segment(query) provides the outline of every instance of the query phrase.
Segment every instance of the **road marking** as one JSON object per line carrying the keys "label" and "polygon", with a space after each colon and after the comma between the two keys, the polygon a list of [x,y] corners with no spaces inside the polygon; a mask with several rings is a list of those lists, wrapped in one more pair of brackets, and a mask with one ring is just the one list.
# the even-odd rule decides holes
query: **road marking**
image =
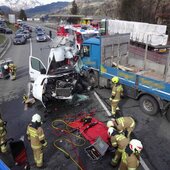
{"label": "road marking", "polygon": [[[103,108],[106,112],[108,116],[111,116],[111,112],[110,112],[102,101],[99,96],[95,91],[94,94],[97,99]],[[142,158],[141,156],[140,158],[140,162],[142,166],[144,169],[145,170],[150,170],[148,166],[146,164]]]}
{"label": "road marking", "polygon": [[107,108],[102,101],[96,92],[94,92],[94,94],[97,99],[102,106],[106,112],[108,116],[111,116],[111,114]]}
{"label": "road marking", "polygon": [[30,37],[30,56],[32,56],[32,42]]}

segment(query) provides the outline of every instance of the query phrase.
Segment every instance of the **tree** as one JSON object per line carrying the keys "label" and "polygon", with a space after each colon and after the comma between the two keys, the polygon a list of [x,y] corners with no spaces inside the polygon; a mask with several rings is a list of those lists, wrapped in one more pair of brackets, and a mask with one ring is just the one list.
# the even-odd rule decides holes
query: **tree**
{"label": "tree", "polygon": [[78,13],[78,7],[75,1],[75,0],[72,2],[72,6],[71,10],[70,10],[72,15],[77,15]]}
{"label": "tree", "polygon": [[27,19],[27,17],[24,10],[22,9],[21,8],[19,15],[19,19],[24,20],[26,21]]}
{"label": "tree", "polygon": [[[72,15],[77,15],[78,13],[78,7],[75,1],[75,0],[72,2],[72,9],[71,7],[70,11]],[[74,17],[70,17],[67,21],[70,23],[74,23],[74,24],[78,23],[79,19],[79,18]]]}

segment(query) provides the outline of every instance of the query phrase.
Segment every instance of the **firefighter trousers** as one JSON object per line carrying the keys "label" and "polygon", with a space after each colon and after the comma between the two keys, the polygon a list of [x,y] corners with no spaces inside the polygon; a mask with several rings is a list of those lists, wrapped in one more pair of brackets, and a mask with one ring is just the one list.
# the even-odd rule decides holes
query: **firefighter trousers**
{"label": "firefighter trousers", "polygon": [[34,157],[34,161],[35,161],[37,167],[42,167],[43,165],[43,153],[42,148],[37,149],[33,149],[32,147]]}
{"label": "firefighter trousers", "polygon": [[115,153],[114,157],[111,161],[111,163],[113,166],[117,166],[117,164],[118,164],[120,160],[122,155],[122,150],[121,152],[118,148]]}
{"label": "firefighter trousers", "polygon": [[112,99],[111,104],[112,111],[112,115],[115,115],[116,114],[116,110],[119,110],[118,104],[120,100],[118,100]]}
{"label": "firefighter trousers", "polygon": [[[0,148],[2,153],[8,152],[7,151],[7,145],[5,144],[3,145],[1,145]],[[0,137],[0,144],[4,143],[5,141],[5,136],[6,135]]]}

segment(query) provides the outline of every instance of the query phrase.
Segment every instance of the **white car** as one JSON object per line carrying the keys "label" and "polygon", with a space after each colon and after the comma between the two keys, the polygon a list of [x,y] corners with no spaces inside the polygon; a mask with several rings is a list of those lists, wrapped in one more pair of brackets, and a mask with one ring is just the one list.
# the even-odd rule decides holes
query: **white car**
{"label": "white car", "polygon": [[38,32],[36,38],[37,42],[44,42],[48,40],[47,35],[45,33],[41,32],[39,34]]}
{"label": "white car", "polygon": [[72,59],[73,59],[73,55],[69,48],[64,46],[60,46],[60,47],[51,49],[48,59],[48,67],[46,68],[44,64],[43,64],[41,60],[33,56],[30,56],[29,61],[29,73],[31,81],[33,82],[32,87],[32,95],[37,99],[41,101],[45,108],[46,107],[47,107],[51,100],[56,99],[72,99],[73,96],[76,91],[77,93],[78,76],[80,69],[81,62],[78,62],[74,63]]}

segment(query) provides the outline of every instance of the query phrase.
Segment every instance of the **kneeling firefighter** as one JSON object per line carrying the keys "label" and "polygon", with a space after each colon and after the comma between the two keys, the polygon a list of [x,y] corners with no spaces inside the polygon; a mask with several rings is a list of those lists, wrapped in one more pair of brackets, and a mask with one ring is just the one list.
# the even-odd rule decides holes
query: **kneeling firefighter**
{"label": "kneeling firefighter", "polygon": [[47,141],[46,143],[44,132],[41,126],[42,122],[41,121],[41,116],[38,114],[34,114],[32,117],[31,123],[29,124],[27,128],[27,132],[28,140],[30,140],[32,151],[33,149],[34,160],[36,164],[37,167],[42,167],[43,165],[43,147],[47,146]]}
{"label": "kneeling firefighter", "polygon": [[128,144],[129,143],[129,139],[122,134],[117,131],[117,130],[112,127],[111,126],[108,130],[108,134],[110,137],[110,139],[112,147],[117,148],[116,152],[115,153],[114,157],[111,161],[111,165],[113,166],[117,166],[117,165],[119,162],[121,158],[122,154],[124,150]]}
{"label": "kneeling firefighter", "polygon": [[107,127],[110,128],[108,127],[113,127],[121,133],[123,132],[124,133],[126,137],[130,138],[130,136],[135,127],[135,121],[132,117],[128,116],[130,117],[120,117],[116,119],[111,119],[111,120],[107,122]]}
{"label": "kneeling firefighter", "polygon": [[119,168],[119,170],[137,170],[138,166],[139,168],[140,162],[140,154],[143,148],[143,146],[141,142],[142,141],[140,141],[136,139],[132,139],[128,145],[127,146],[125,150],[122,154],[121,162]]}

